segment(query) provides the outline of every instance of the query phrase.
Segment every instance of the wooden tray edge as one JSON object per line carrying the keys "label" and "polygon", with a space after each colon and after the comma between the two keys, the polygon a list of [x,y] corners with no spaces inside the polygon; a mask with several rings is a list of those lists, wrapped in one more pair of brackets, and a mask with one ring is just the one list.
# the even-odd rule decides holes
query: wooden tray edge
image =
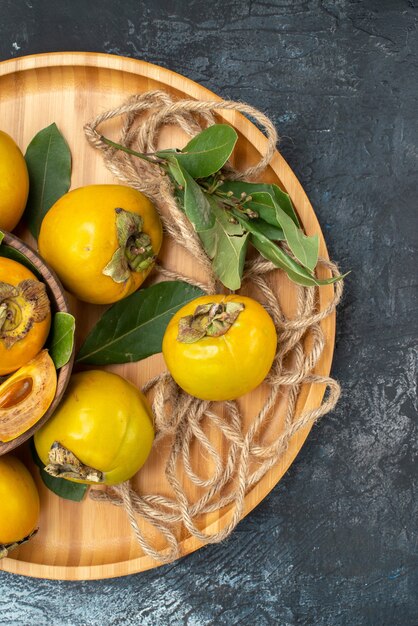
{"label": "wooden tray edge", "polygon": [[[103,53],[89,52],[55,52],[25,56],[0,62],[0,76],[43,67],[70,66],[86,66],[110,69],[138,74],[154,79],[156,74],[167,76],[167,84],[175,88],[175,83],[178,79],[185,80],[190,87],[189,96],[196,99],[222,100],[223,99],[194,81],[171,70],[137,59]],[[59,566],[39,564],[8,558],[4,559],[0,565],[0,570],[32,577],[58,580],[93,580],[117,577],[145,571],[156,566],[155,561],[145,555],[134,559],[111,564],[86,566]],[[298,442],[295,453],[289,456],[283,469],[274,468],[263,478],[263,487],[259,500],[249,505],[250,496],[255,490],[260,489],[260,482],[247,495],[244,517],[262,501],[279,481],[293,462],[310,432],[310,428],[306,428],[296,435]],[[278,170],[282,170],[292,179],[296,190],[304,196],[305,211],[309,211],[313,232],[318,232],[320,239],[320,252],[325,259],[329,259],[326,243],[315,212],[302,186],[293,171],[277,150],[271,163],[271,167],[279,177]],[[262,132],[244,116],[235,112],[223,111],[221,117],[233,123],[246,138],[251,134],[251,142],[261,155],[268,141]],[[314,373],[328,375],[331,369],[335,338],[336,317],[334,313],[321,323],[324,332],[331,338]],[[312,408],[318,406],[321,402],[325,392],[325,387],[310,385],[304,408]],[[186,555],[200,548],[203,545],[191,536],[181,544],[182,555]],[[331,285],[320,290],[320,308],[324,308],[332,297],[333,289]],[[226,511],[219,519],[206,529],[210,533],[230,512]],[[240,119],[245,121],[245,129],[235,122]]]}

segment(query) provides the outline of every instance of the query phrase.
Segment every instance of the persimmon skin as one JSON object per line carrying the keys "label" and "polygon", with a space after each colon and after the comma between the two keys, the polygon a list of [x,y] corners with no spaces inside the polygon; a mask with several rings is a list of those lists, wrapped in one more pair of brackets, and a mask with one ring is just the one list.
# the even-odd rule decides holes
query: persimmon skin
{"label": "persimmon skin", "polygon": [[32,533],[37,526],[40,512],[40,504],[38,490],[30,473],[20,460],[10,455],[0,456],[0,544],[5,545],[21,541]]}
{"label": "persimmon skin", "polygon": [[[254,299],[237,294],[235,295],[210,295],[200,297],[188,303],[174,315],[168,325],[163,339],[162,350],[167,367],[177,384],[191,395],[203,400],[221,401],[235,399],[249,392],[258,386],[267,375],[273,362],[277,345],[277,335],[273,321],[265,309]],[[205,337],[193,343],[183,343],[178,340],[179,324],[180,319],[193,314],[199,305],[229,302],[243,303],[245,307],[231,327],[225,334],[218,337]]]}
{"label": "persimmon skin", "polygon": [[148,269],[141,271],[131,271],[128,279],[123,282],[116,282],[103,272],[119,245],[115,219],[115,209],[120,208],[138,215],[143,219],[143,232],[149,235],[154,253],[158,255],[162,242],[162,225],[155,207],[145,196],[135,189],[121,185],[101,184],[103,185],[91,185],[72,190],[60,198],[47,213],[41,226],[38,244],[40,253],[56,272],[67,290],[83,301],[95,304],[111,304],[126,297],[138,289],[153,268],[152,264]]}
{"label": "persimmon skin", "polygon": [[[39,322],[35,322],[27,333],[25,337],[16,342],[13,346],[7,348],[0,336],[0,376],[9,374],[17,370],[36,356],[44,346],[49,333],[51,322],[51,314],[50,311],[43,321]],[[38,281],[37,277],[25,266],[11,259],[0,257],[0,281],[11,285],[15,287],[20,283],[28,279]]]}
{"label": "persimmon skin", "polygon": [[[80,462],[104,474],[104,484],[112,485],[121,483],[132,477],[145,462],[151,450],[154,438],[152,412],[147,400],[140,390],[119,375],[102,370],[90,370],[74,374],[71,378],[63,399],[52,417],[35,433],[34,440],[37,453],[45,466],[49,464],[49,452],[54,442],[58,442],[76,456]],[[66,478],[78,482],[90,483],[90,481]]]}
{"label": "persimmon skin", "polygon": [[12,231],[17,225],[21,218],[27,202],[29,187],[29,178],[26,163],[22,153],[12,138],[5,131],[0,131],[0,230]]}

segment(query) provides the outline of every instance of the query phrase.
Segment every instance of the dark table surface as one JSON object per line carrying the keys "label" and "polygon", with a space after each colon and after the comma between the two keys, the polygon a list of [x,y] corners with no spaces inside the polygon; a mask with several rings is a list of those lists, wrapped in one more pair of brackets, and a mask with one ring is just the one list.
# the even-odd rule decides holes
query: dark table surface
{"label": "dark table surface", "polygon": [[417,310],[417,139],[418,13],[415,1],[399,0],[188,0],[89,0],[0,0],[0,60],[38,52],[69,50],[100,51],[143,59],[182,73],[227,98],[240,99],[262,109],[274,120],[283,138],[279,148],[306,189],[322,225],[331,255],[350,273],[338,318],[338,333],[333,371],[343,386],[343,396],[336,410],[316,426],[288,474],[224,544],[208,547],[172,565],[123,579],[81,583],[41,581],[0,573],[1,623],[8,626],[213,625],[418,626],[418,597],[417,417],[416,404],[418,315]]}

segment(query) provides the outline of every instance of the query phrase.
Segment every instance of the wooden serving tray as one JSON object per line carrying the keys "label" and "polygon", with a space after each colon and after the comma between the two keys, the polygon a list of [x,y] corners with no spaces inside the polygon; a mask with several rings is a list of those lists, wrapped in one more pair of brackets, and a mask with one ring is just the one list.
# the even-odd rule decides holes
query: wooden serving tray
{"label": "wooden serving tray", "polygon": [[[93,183],[115,182],[103,164],[101,155],[88,145],[83,132],[83,125],[100,113],[121,104],[131,94],[157,89],[164,89],[178,96],[203,100],[220,99],[205,88],[178,74],[146,62],[109,55],[92,53],[57,53],[30,56],[0,63],[0,127],[14,137],[24,152],[32,137],[42,128],[55,121],[69,143],[73,159],[72,188]],[[134,539],[125,511],[107,504],[94,502],[88,499],[81,503],[74,503],[57,498],[41,484],[37,470],[32,468],[40,489],[42,509],[39,533],[32,541],[13,552],[12,557],[0,560],[0,570],[41,578],[74,580],[107,578],[144,571],[158,564],[143,554]],[[320,255],[328,259],[325,242],[312,207],[295,175],[277,151],[263,180],[280,184],[290,195],[306,231],[310,235],[318,232],[320,239]],[[238,113],[224,111],[221,118],[239,131],[239,141],[236,153],[236,164],[243,168],[255,162],[265,149],[266,141],[261,132],[249,121]],[[246,496],[245,515],[267,495],[288,468],[301,448],[309,431],[305,429],[294,436],[284,457]],[[164,476],[165,448],[163,443],[154,449],[149,460],[136,479],[140,492],[169,493]],[[140,386],[165,367],[160,354],[141,362],[111,368]],[[198,278],[199,274],[193,259],[166,239],[161,256],[162,264]],[[315,373],[328,376],[331,366],[335,335],[335,316],[331,315],[321,323],[326,339],[326,346]],[[70,303],[77,317],[79,342],[101,313],[100,307],[77,303],[73,298]],[[303,385],[298,400],[298,412],[319,406],[325,390],[324,386]],[[294,310],[296,289],[281,272],[276,272],[276,285],[283,308],[290,313]],[[227,509],[219,513],[202,516],[201,528],[209,532],[222,529],[230,519],[231,511]],[[242,399],[241,403],[248,423],[262,403],[263,388],[259,388]],[[168,127],[161,140],[164,147],[183,146],[187,139],[179,130]],[[185,555],[199,548],[200,543],[185,532],[181,542],[181,554]],[[333,297],[333,287],[320,288],[319,305],[323,310]],[[280,405],[276,422],[272,419],[265,436],[270,437],[280,431]],[[116,136],[119,120],[102,127],[107,135]],[[22,230],[16,234],[30,241],[30,237]]]}

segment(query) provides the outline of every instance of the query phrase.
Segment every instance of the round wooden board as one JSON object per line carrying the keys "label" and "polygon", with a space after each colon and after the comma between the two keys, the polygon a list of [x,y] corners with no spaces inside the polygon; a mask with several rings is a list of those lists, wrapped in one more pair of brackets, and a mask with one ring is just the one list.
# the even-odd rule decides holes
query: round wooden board
{"label": "round wooden board", "polygon": [[[154,89],[164,89],[178,96],[203,100],[219,98],[201,86],[173,72],[138,60],[94,53],[55,53],[22,58],[0,63],[0,111],[1,129],[11,134],[24,151],[30,140],[41,129],[55,121],[68,141],[73,155],[72,187],[95,183],[115,182],[103,164],[101,156],[87,144],[83,131],[83,124],[105,110],[115,107],[132,94]],[[134,539],[124,510],[87,499],[82,503],[63,501],[45,489],[37,477],[41,493],[42,509],[39,533],[34,539],[0,562],[0,569],[19,574],[42,578],[76,580],[115,577],[143,571],[159,565],[143,554]],[[280,184],[290,195],[307,234],[318,233],[320,238],[320,255],[328,258],[326,247],[316,216],[299,182],[280,154],[276,153],[263,179]],[[261,132],[249,121],[238,113],[225,111],[220,118],[236,128],[240,135],[234,162],[242,167],[255,162],[265,149],[266,141]],[[309,431],[305,429],[294,436],[284,457],[246,496],[245,514],[252,510],[268,493],[280,479],[299,451]],[[155,449],[136,479],[139,491],[169,493],[164,476],[164,459],[167,450],[163,443]],[[139,386],[164,368],[162,357],[157,355],[140,363],[109,368],[122,374]],[[161,257],[164,264],[171,268],[180,268],[183,273],[202,278],[192,258],[166,240]],[[324,375],[330,372],[335,336],[335,316],[331,316],[321,323],[326,339],[326,347],[315,372]],[[78,303],[72,298],[71,303],[77,318],[79,342],[100,314],[100,308]],[[294,309],[296,289],[281,272],[275,272],[275,284],[284,310],[290,314]],[[298,412],[320,405],[325,390],[323,386],[305,385],[298,396]],[[230,518],[232,512],[228,508],[219,514],[205,515],[201,521],[201,528],[211,533],[224,527]],[[262,403],[264,391],[262,386],[240,401],[248,423]],[[166,147],[182,146],[187,138],[179,131],[170,127],[164,131],[160,144]],[[198,541],[184,533],[181,537],[181,554],[186,555],[202,546]],[[279,405],[276,420],[272,420],[262,437],[270,438],[281,431],[281,414]],[[324,287],[320,289],[319,306],[324,309],[333,296],[333,287]],[[117,123],[113,122],[103,128],[107,135],[116,136]],[[19,235],[30,241],[26,233],[18,231]],[[257,295],[250,287],[245,293]],[[196,450],[196,468],[200,451]]]}

